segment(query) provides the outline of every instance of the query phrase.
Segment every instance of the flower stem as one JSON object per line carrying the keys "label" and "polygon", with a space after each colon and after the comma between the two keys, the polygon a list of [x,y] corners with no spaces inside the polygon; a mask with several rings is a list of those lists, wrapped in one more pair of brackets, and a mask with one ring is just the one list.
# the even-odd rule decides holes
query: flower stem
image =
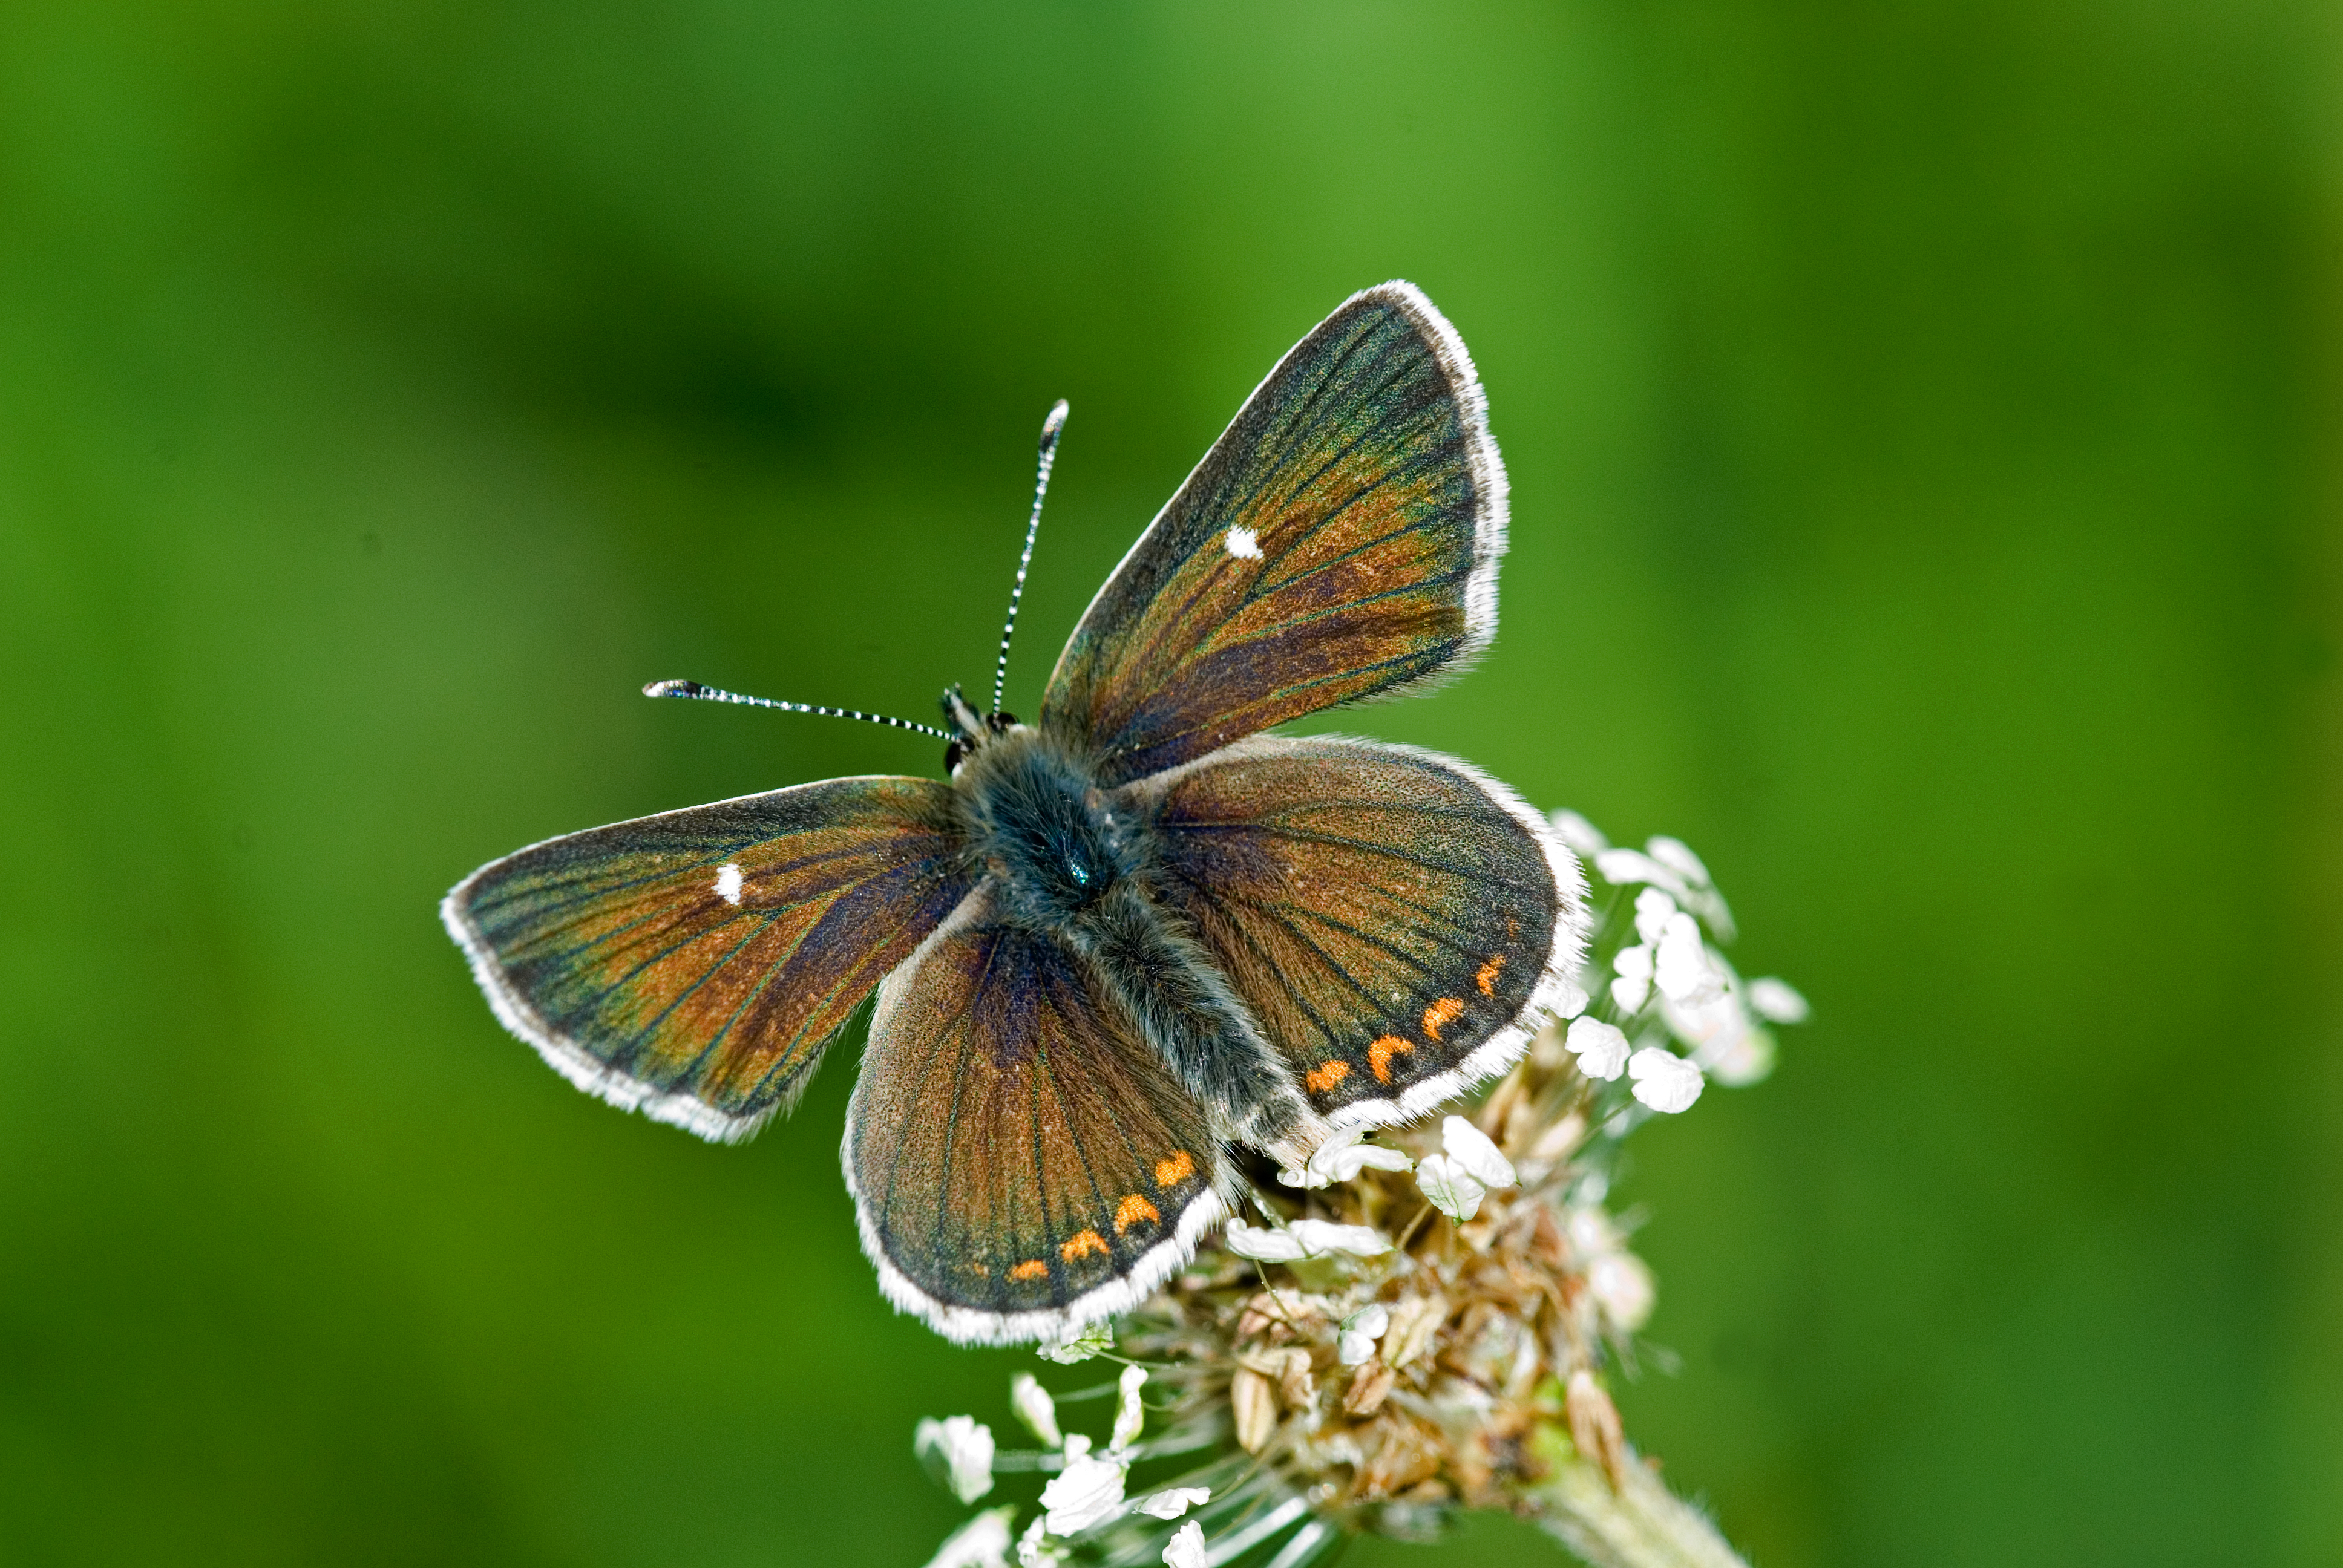
{"label": "flower stem", "polygon": [[1564,1440],[1539,1445],[1550,1461],[1546,1474],[1521,1489],[1520,1497],[1533,1519],[1594,1568],[1747,1568],[1704,1513],[1672,1493],[1654,1470],[1629,1451],[1619,1467],[1616,1488],[1602,1465],[1579,1455]]}

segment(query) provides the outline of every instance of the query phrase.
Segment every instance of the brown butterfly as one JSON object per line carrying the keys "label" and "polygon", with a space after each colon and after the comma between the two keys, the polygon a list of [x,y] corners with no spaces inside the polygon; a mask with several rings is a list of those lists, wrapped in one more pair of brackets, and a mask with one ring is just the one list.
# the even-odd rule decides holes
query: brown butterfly
{"label": "brown butterfly", "polygon": [[[1052,1337],[1138,1304],[1188,1258],[1237,1191],[1228,1146],[1247,1144],[1297,1164],[1335,1129],[1408,1121],[1511,1064],[1568,986],[1586,930],[1582,873],[1543,819],[1503,786],[1452,758],[1362,739],[1272,738],[1269,728],[1338,704],[1420,689],[1473,659],[1494,635],[1506,483],[1470,357],[1449,324],[1412,285],[1394,281],[1349,298],[1281,361],[1108,580],[1061,654],[1033,725],[945,693],[950,730],[882,719],[948,739],[947,782],[902,776],[836,779],[556,838],[483,867],[448,894],[442,913],[501,1020],[584,1090],[715,1140],[745,1139],[802,1091],[830,1040],[875,987],[877,997],[843,1155],[864,1243],[890,1300],[958,1341]],[[1045,426],[1034,524],[1065,409]],[[651,694],[762,701],[669,681]]]}

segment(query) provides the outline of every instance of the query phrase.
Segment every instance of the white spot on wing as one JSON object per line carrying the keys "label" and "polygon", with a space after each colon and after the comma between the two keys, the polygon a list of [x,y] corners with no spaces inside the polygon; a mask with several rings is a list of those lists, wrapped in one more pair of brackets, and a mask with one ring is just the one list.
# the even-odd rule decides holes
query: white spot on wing
{"label": "white spot on wing", "polygon": [[727,863],[719,867],[713,890],[719,898],[737,907],[741,902],[742,877],[741,869],[738,863]]}
{"label": "white spot on wing", "polygon": [[1237,527],[1228,530],[1225,539],[1226,552],[1232,558],[1243,559],[1261,559],[1262,554],[1256,531],[1248,528]]}

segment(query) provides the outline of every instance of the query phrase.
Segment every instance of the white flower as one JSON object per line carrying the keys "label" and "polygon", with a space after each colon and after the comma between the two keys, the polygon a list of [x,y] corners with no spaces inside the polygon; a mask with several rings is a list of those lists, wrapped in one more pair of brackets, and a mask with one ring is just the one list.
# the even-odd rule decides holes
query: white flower
{"label": "white flower", "polygon": [[1616,975],[1610,987],[1613,999],[1623,1013],[1631,1014],[1640,1010],[1649,996],[1653,971],[1653,950],[1648,944],[1637,944],[1621,950],[1614,957],[1613,967]]}
{"label": "white flower", "polygon": [[1608,839],[1587,819],[1578,813],[1566,809],[1558,809],[1550,814],[1550,823],[1556,835],[1581,858],[1591,858],[1610,848]]}
{"label": "white flower", "polygon": [[1120,1375],[1118,1405],[1110,1440],[1110,1452],[1119,1452],[1130,1447],[1142,1430],[1144,1413],[1139,1391],[1147,1380],[1147,1372],[1140,1366],[1128,1365]]}
{"label": "white flower", "polygon": [[1690,1050],[1691,1059],[1705,1074],[1728,1086],[1739,1087],[1763,1080],[1773,1067],[1775,1045],[1770,1033],[1753,1023],[1738,995],[1729,990],[1720,990],[1705,999],[1684,1005],[1665,1001],[1661,1013],[1671,1032]]}
{"label": "white flower", "polygon": [[995,1508],[979,1513],[948,1537],[926,1568],[1007,1568],[1007,1557],[1012,1543],[1008,1523],[1015,1510],[1012,1505]]}
{"label": "white flower", "polygon": [[1750,1008],[1761,1017],[1774,1022],[1794,1024],[1804,1022],[1810,1015],[1810,1005],[1801,993],[1778,978],[1765,977],[1750,982],[1746,994]]}
{"label": "white flower", "polygon": [[1589,1290],[1605,1318],[1617,1332],[1633,1333],[1649,1320],[1656,1292],[1649,1268],[1640,1259],[1625,1251],[1609,1251],[1595,1257],[1585,1274]]}
{"label": "white flower", "polygon": [[1062,1444],[1063,1439],[1055,1418],[1053,1399],[1031,1374],[1021,1372],[1011,1376],[1011,1411],[1045,1446],[1055,1448]]}
{"label": "white flower", "polygon": [[1048,1518],[1044,1513],[1032,1519],[1017,1543],[1019,1568],[1058,1568],[1068,1562],[1070,1553],[1061,1545],[1050,1538],[1047,1527]]}
{"label": "white flower", "polygon": [[1658,940],[1670,920],[1679,912],[1676,903],[1666,892],[1655,888],[1647,887],[1637,895],[1634,904],[1634,921],[1637,933],[1643,942],[1650,943]]}
{"label": "white flower", "polygon": [[1411,1170],[1413,1161],[1402,1151],[1392,1147],[1361,1142],[1367,1130],[1356,1127],[1332,1135],[1312,1154],[1301,1170],[1281,1169],[1277,1180],[1290,1187],[1318,1189],[1354,1180],[1362,1169],[1370,1167],[1390,1171]]}
{"label": "white flower", "polygon": [[1373,1303],[1358,1311],[1343,1320],[1340,1327],[1338,1342],[1338,1357],[1342,1364],[1351,1366],[1362,1364],[1374,1354],[1376,1342],[1388,1329],[1390,1319],[1388,1309],[1380,1303]]}
{"label": "white flower", "polygon": [[1593,857],[1597,872],[1607,881],[1614,885],[1648,884],[1675,896],[1689,893],[1681,879],[1647,855],[1630,849],[1610,849],[1596,852]]}
{"label": "white flower", "polygon": [[1161,1559],[1168,1568],[1208,1568],[1209,1561],[1203,1533],[1200,1523],[1192,1520],[1185,1523],[1172,1536],[1161,1553]]}
{"label": "white flower", "polygon": [[989,1428],[967,1415],[954,1415],[941,1422],[928,1418],[920,1421],[915,1430],[914,1451],[922,1462],[943,1471],[948,1486],[961,1503],[972,1503],[992,1489],[991,1467],[996,1445]]}
{"label": "white flower", "polygon": [[1071,1364],[1091,1359],[1112,1346],[1113,1333],[1104,1322],[1090,1324],[1058,1340],[1039,1344],[1035,1353],[1058,1364]]}
{"label": "white flower", "polygon": [[1515,1170],[1497,1146],[1471,1121],[1463,1116],[1448,1115],[1443,1122],[1443,1149],[1447,1154],[1489,1191],[1513,1187],[1519,1179]]}
{"label": "white flower", "polygon": [[1341,1224],[1309,1219],[1300,1220],[1281,1230],[1252,1227],[1240,1219],[1231,1219],[1222,1245],[1236,1255],[1262,1261],[1289,1262],[1336,1253],[1367,1257],[1391,1251],[1393,1243],[1370,1227]]}
{"label": "white flower", "polygon": [[1687,1110],[1699,1097],[1704,1083],[1697,1065],[1661,1047],[1647,1047],[1636,1051],[1628,1062],[1628,1073],[1634,1081],[1634,1093],[1636,1099],[1655,1111],[1673,1114]]}
{"label": "white flower", "polygon": [[1584,1012],[1589,1002],[1588,993],[1573,981],[1564,979],[1554,999],[1554,1006],[1556,1017],[1566,1020],[1574,1019]]}
{"label": "white flower", "polygon": [[1615,1081],[1625,1069],[1630,1049],[1625,1035],[1615,1027],[1589,1016],[1574,1019],[1564,1040],[1564,1048],[1576,1057],[1580,1071],[1588,1079],[1607,1081]]}
{"label": "white flower", "polygon": [[1420,1161],[1415,1174],[1420,1191],[1434,1207],[1459,1223],[1473,1219],[1488,1189],[1452,1156],[1437,1152]]}
{"label": "white flower", "polygon": [[1076,1455],[1074,1442],[1066,1445],[1070,1457],[1065,1468],[1044,1487],[1040,1503],[1045,1511],[1047,1533],[1061,1537],[1073,1534],[1114,1516],[1121,1511],[1128,1462],[1115,1457],[1090,1457],[1086,1452]]}
{"label": "white flower", "polygon": [[1205,1487],[1174,1487],[1146,1496],[1132,1505],[1137,1512],[1166,1521],[1180,1518],[1191,1506],[1200,1506],[1210,1500],[1212,1489]]}
{"label": "white flower", "polygon": [[1705,888],[1713,885],[1713,879],[1704,862],[1681,840],[1666,836],[1654,836],[1648,839],[1645,848],[1652,859],[1677,874],[1692,886]]}
{"label": "white flower", "polygon": [[1657,940],[1654,976],[1663,996],[1676,1003],[1702,1000],[1722,990],[1716,970],[1710,960],[1697,924],[1690,915],[1673,912],[1667,919]]}

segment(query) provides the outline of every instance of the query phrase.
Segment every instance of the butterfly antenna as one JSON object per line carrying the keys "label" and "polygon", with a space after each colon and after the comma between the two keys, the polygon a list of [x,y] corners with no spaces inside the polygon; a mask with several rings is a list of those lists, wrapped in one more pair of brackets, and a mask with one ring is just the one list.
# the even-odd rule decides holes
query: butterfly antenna
{"label": "butterfly antenna", "polygon": [[999,651],[991,708],[995,713],[1001,711],[1010,648],[1020,604],[1034,548],[1044,499],[1053,466],[1055,451],[1071,407],[1063,398],[1056,402],[1046,417],[1040,438],[1037,478],[1030,519]]}
{"label": "butterfly antenna", "polygon": [[656,699],[689,699],[725,702],[870,722],[919,733],[949,741],[957,739],[951,732],[934,727],[899,719],[827,706],[806,704],[743,695],[704,686],[690,680],[663,680],[645,686],[644,696]]}

